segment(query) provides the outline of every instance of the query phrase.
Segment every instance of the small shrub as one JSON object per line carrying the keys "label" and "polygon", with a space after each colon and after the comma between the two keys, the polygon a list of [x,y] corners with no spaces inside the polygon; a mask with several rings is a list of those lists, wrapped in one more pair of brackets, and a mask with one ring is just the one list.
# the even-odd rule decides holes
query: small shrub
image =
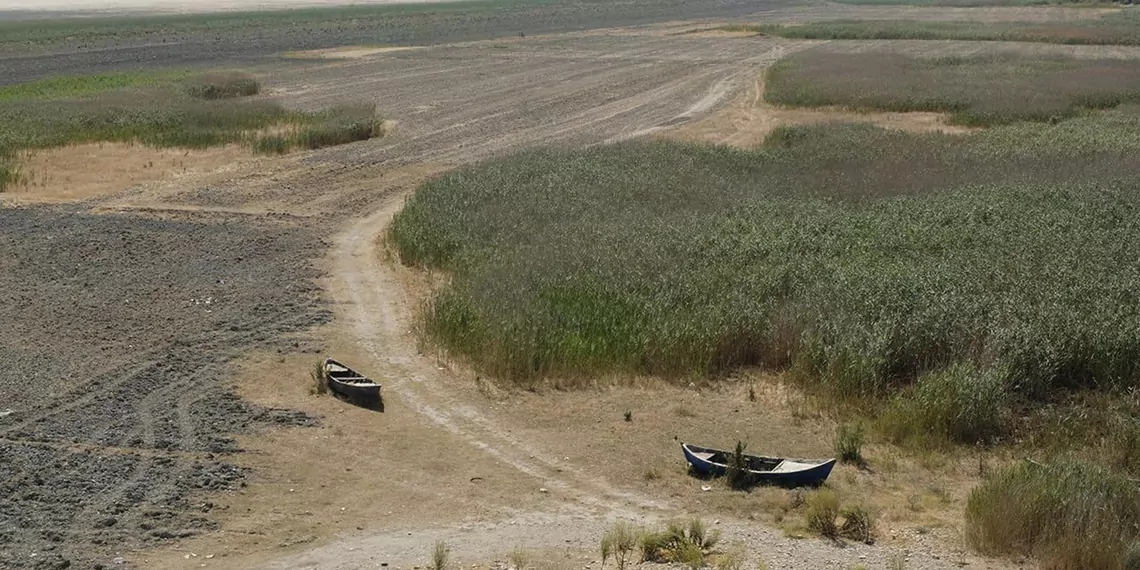
{"label": "small shrub", "polygon": [[250,96],[258,94],[260,90],[260,83],[248,74],[236,73],[220,73],[206,74],[191,78],[186,81],[186,91],[192,98],[207,100],[216,100]]}
{"label": "small shrub", "polygon": [[716,570],[744,570],[746,558],[746,553],[742,545],[737,544],[719,556],[716,560],[714,566]]}
{"label": "small shrub", "polygon": [[839,513],[839,501],[835,492],[829,489],[821,489],[812,493],[807,497],[806,504],[807,509],[806,514],[807,528],[821,536],[834,539],[838,537],[839,531],[837,520]]}
{"label": "small shrub", "polygon": [[525,570],[529,558],[526,552],[520,548],[515,548],[509,553],[508,558],[511,567],[515,570]]}
{"label": "small shrub", "polygon": [[646,533],[641,537],[640,544],[643,561],[678,563],[697,568],[705,566],[705,558],[719,542],[721,534],[717,531],[709,531],[700,519],[692,519],[687,523],[677,520],[669,521],[662,531]]}
{"label": "small shrub", "polygon": [[862,448],[864,441],[864,431],[862,425],[858,424],[843,424],[838,427],[834,445],[836,454],[839,460],[846,463],[851,463],[862,464],[864,460],[862,453]]}
{"label": "small shrub", "polygon": [[280,135],[267,135],[256,138],[252,145],[252,150],[257,153],[264,154],[284,154],[289,151],[291,144],[287,137]]}
{"label": "small shrub", "polygon": [[627,410],[624,414],[624,421],[628,422],[632,422],[632,411]]}
{"label": "small shrub", "polygon": [[673,554],[673,562],[686,566],[691,570],[697,570],[705,566],[705,551],[699,546],[692,542],[684,541],[678,544]]}
{"label": "small shrub", "polygon": [[600,546],[602,558],[602,566],[604,566],[607,560],[612,557],[616,561],[618,570],[624,570],[631,554],[637,547],[641,533],[633,524],[626,521],[617,521],[604,533]]}
{"label": "small shrub", "polygon": [[840,512],[844,520],[843,524],[838,528],[838,535],[853,540],[869,544],[874,542],[873,534],[874,520],[872,514],[865,508],[861,506],[847,507]]}
{"label": "small shrub", "polygon": [[322,119],[300,131],[296,138],[298,146],[311,150],[369,139],[383,134],[383,123],[375,114],[374,106],[362,105],[358,106],[340,106],[324,112]]}
{"label": "small shrub", "polygon": [[655,467],[647,468],[643,474],[643,479],[646,481],[653,481],[658,480],[662,477],[660,473]]}
{"label": "small shrub", "polygon": [[325,395],[328,391],[328,375],[323,361],[321,360],[314,363],[310,371],[310,375],[312,383],[311,393],[317,395]]}
{"label": "small shrub", "polygon": [[436,541],[433,546],[432,555],[432,560],[430,570],[447,570],[449,559],[449,549],[444,541]]}
{"label": "small shrub", "polygon": [[1044,465],[1026,462],[996,473],[971,493],[966,506],[966,536],[971,544],[984,553],[1036,555],[1046,568],[1122,568],[1131,548],[1140,538],[1140,487],[1133,481],[1083,461],[1066,460]]}
{"label": "small shrub", "polygon": [[726,471],[726,478],[730,488],[736,490],[740,490],[748,488],[753,482],[747,467],[745,456],[745,452],[746,444],[738,440],[733,453],[729,458],[729,460]]}

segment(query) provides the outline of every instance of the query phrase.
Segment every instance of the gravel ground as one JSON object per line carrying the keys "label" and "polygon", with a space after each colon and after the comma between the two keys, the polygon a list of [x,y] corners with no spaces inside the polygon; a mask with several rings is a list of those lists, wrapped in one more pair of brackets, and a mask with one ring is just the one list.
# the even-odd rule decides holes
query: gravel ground
{"label": "gravel ground", "polygon": [[323,247],[314,233],[285,220],[194,214],[167,219],[135,215],[93,215],[74,208],[45,207],[0,210],[0,323],[0,424],[0,568],[87,568],[94,559],[110,560],[116,549],[182,537],[210,528],[208,503],[189,504],[191,491],[228,489],[240,484],[242,473],[225,459],[236,448],[230,435],[267,423],[308,424],[315,420],[292,411],[256,409],[235,397],[227,388],[225,361],[256,345],[277,345],[280,350],[318,352],[302,340],[284,341],[284,334],[327,321],[310,261]]}

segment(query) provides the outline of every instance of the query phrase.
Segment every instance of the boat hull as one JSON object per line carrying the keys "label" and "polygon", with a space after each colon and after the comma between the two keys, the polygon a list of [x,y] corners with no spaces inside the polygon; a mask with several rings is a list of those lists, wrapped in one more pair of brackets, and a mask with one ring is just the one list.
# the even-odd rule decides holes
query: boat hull
{"label": "boat hull", "polygon": [[381,403],[381,386],[353,369],[329,357],[324,364],[328,388],[336,395],[354,403],[370,407],[375,407]]}
{"label": "boat hull", "polygon": [[333,392],[352,400],[366,402],[380,399],[380,385],[359,385],[340,382],[334,379],[330,379],[329,383],[329,387]]}
{"label": "boat hull", "polygon": [[[798,487],[815,487],[823,484],[829,476],[836,462],[834,459],[820,461],[792,460],[806,466],[801,469],[781,471],[745,469],[751,483],[755,484],[772,485],[791,488]],[[695,474],[707,477],[725,476],[728,468],[726,464],[705,457],[710,454],[721,454],[726,457],[732,453],[708,448],[703,448],[682,444],[683,453]],[[745,456],[752,463],[770,463],[778,466],[784,459],[755,456]]]}

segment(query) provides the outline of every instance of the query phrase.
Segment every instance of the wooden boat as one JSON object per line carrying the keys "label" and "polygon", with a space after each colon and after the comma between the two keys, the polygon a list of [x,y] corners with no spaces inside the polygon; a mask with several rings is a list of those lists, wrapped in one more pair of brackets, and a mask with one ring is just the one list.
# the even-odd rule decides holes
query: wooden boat
{"label": "wooden boat", "polygon": [[[812,460],[777,458],[748,455],[744,455],[745,469],[752,483],[775,485],[786,487],[819,486],[827,479],[836,463],[836,459],[820,460]],[[682,443],[682,449],[686,459],[690,464],[694,473],[705,476],[724,476],[734,453],[725,451],[695,446]]]}
{"label": "wooden boat", "polygon": [[329,389],[335,393],[353,401],[368,403],[379,401],[381,386],[363,375],[340,362],[331,358],[326,358],[324,366]]}

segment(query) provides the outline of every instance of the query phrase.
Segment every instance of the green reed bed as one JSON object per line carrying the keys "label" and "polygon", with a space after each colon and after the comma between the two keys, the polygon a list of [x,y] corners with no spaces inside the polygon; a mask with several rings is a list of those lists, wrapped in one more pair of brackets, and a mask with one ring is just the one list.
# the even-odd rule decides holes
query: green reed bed
{"label": "green reed bed", "polygon": [[1083,462],[1069,459],[1043,464],[1026,462],[1004,470],[992,476],[970,495],[966,510],[966,537],[977,549],[990,554],[1017,554],[1037,557],[1045,569],[1081,569],[1130,570],[1140,565],[1140,482]]}
{"label": "green reed bed", "polygon": [[[453,278],[424,311],[425,328],[431,338],[490,372],[525,385],[549,375],[591,375],[606,371],[643,372],[685,377],[756,364],[791,369],[834,392],[856,396],[889,395],[926,374],[962,365],[996,375],[1001,389],[1036,397],[1073,386],[1134,386],[1140,344],[1140,263],[1130,261],[1129,246],[1139,237],[1137,183],[1128,174],[1138,165],[1134,107],[1087,120],[1081,129],[1048,126],[1049,142],[1033,153],[1008,152],[1001,129],[966,138],[906,135],[856,127],[782,130],[767,149],[748,151],[670,143],[634,143],[576,151],[541,150],[457,171],[425,185],[396,218],[391,234],[405,262],[445,269]],[[1091,132],[1128,148],[1081,150],[1076,144]]]}
{"label": "green reed bed", "polygon": [[837,0],[837,3],[857,5],[925,6],[952,7],[988,7],[1017,6],[1048,6],[1101,7],[1117,5],[1121,2],[1116,3],[1099,0]]}
{"label": "green reed bed", "polygon": [[[244,74],[222,73],[153,82],[150,76],[126,76],[109,79],[63,78],[0,90],[0,190],[19,181],[18,164],[21,151],[92,142],[132,142],[161,147],[202,148],[227,144],[245,144],[260,152],[279,153],[298,148],[310,149],[367,139],[382,134],[381,125],[372,105],[348,105],[315,112],[291,111],[274,100],[252,97],[260,91],[255,79]],[[118,88],[123,84],[144,85],[140,87]]]}
{"label": "green reed bed", "polygon": [[723,28],[729,31],[753,32],[762,35],[801,39],[840,40],[929,40],[996,41],[1089,45],[1140,45],[1140,18],[1130,11],[1084,20],[1049,22],[943,21],[883,20],[845,20],[788,25],[772,24],[734,25]]}
{"label": "green reed bed", "polygon": [[950,123],[969,126],[991,126],[1023,121],[1054,121],[1075,116],[1090,109],[1102,109],[1140,100],[1140,66],[1125,60],[1078,60],[1070,58],[1034,56],[914,57],[884,52],[836,54],[818,48],[793,55],[781,61],[769,73],[765,97],[772,103],[793,106],[840,106],[869,111],[929,111],[950,113]]}
{"label": "green reed bed", "polygon": [[1139,472],[1140,423],[1140,259],[1133,250],[1140,241],[1140,106],[1125,106],[1052,124],[1021,123],[963,136],[909,134],[848,125],[780,129],[756,151],[669,142],[632,142],[579,150],[542,149],[459,169],[422,186],[394,221],[390,236],[404,263],[439,269],[448,279],[422,309],[425,339],[514,386],[529,388],[555,376],[562,386],[612,373],[647,373],[682,380],[753,365],[783,370],[807,388],[868,416],[880,436],[918,447],[1005,441],[1037,455],[1075,454],[1089,462],[999,471],[970,497],[966,529],[972,543],[984,552],[1032,554],[1048,568],[1127,568],[1137,540],[1138,485],[1121,474]]}

